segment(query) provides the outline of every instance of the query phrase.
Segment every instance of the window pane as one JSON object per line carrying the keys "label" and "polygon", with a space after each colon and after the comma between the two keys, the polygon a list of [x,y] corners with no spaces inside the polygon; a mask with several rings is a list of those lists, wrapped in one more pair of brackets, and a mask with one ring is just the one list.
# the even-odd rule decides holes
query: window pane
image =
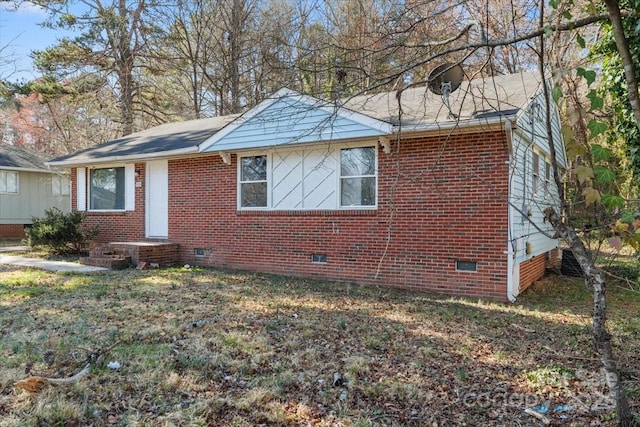
{"label": "window pane", "polygon": [[18,191],[18,178],[17,180],[18,175],[17,173],[7,172],[6,177],[6,192],[11,193],[17,193]]}
{"label": "window pane", "polygon": [[125,171],[124,167],[115,168],[95,169],[91,171],[91,186],[90,190],[91,198],[91,209],[100,210],[120,210],[124,209],[124,191]]}
{"label": "window pane", "polygon": [[341,206],[374,206],[376,202],[376,198],[375,177],[366,177],[362,178],[341,178]]}
{"label": "window pane", "polygon": [[375,156],[376,152],[375,147],[362,147],[360,148],[345,149],[341,150],[341,176],[352,176],[375,175]]}
{"label": "window pane", "polygon": [[241,207],[267,207],[267,182],[259,182],[257,183],[247,183],[241,184]]}
{"label": "window pane", "polygon": [[6,172],[0,172],[0,192],[7,192],[7,186],[6,184],[7,176]]}
{"label": "window pane", "polygon": [[266,176],[266,156],[254,156],[250,157],[243,157],[241,167],[241,182],[252,181],[263,181],[267,179]]}

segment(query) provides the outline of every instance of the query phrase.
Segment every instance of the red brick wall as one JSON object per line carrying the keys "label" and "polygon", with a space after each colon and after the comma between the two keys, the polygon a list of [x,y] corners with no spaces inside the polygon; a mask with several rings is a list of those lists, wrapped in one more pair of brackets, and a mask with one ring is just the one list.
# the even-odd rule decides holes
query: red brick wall
{"label": "red brick wall", "polygon": [[[99,229],[99,233],[95,241],[100,242],[135,241],[144,240],[145,236],[145,191],[144,187],[145,167],[144,163],[135,164],[136,175],[135,180],[143,185],[135,187],[135,211],[113,212],[86,212],[88,225],[97,225]],[[72,195],[77,194],[76,170],[72,169],[71,173],[72,181]],[[72,209],[77,210],[77,198],[72,196]],[[89,200],[87,196],[87,206],[89,206]]]}
{"label": "red brick wall", "polygon": [[[232,165],[225,165],[218,156],[211,156],[169,161],[169,240],[180,245],[181,262],[322,279],[327,279],[397,287],[458,295],[506,300],[507,264],[507,226],[508,154],[504,132],[488,134],[463,134],[445,139],[437,137],[402,140],[398,157],[379,152],[378,210],[372,211],[253,212],[236,211],[237,159],[234,155]],[[89,214],[90,222],[102,222],[102,240],[141,239],[144,235],[144,189],[136,188],[136,211],[122,214]],[[455,260],[477,262],[477,272],[458,272],[455,268]],[[311,254],[327,254],[327,264],[311,263]],[[204,248],[202,257],[194,255],[194,248]]]}
{"label": "red brick wall", "polygon": [[14,239],[19,238],[24,238],[26,237],[24,228],[24,224],[0,224],[0,238]]}
{"label": "red brick wall", "polygon": [[545,253],[541,254],[521,263],[520,266],[519,290],[521,292],[530,286],[544,275],[547,268],[557,267],[559,260],[559,251],[557,248]]}

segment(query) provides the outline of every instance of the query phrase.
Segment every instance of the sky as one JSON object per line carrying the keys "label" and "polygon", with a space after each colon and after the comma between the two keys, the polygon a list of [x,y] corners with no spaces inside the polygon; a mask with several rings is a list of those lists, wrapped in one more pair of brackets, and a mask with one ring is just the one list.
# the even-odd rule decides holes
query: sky
{"label": "sky", "polygon": [[[46,14],[41,8],[23,3],[18,10],[14,11],[14,1],[0,1],[0,78],[13,82],[24,80],[32,80],[38,76],[32,65],[32,61],[29,55],[32,50],[41,50],[56,44],[58,39],[69,34],[58,30],[43,28],[37,25],[45,20]],[[14,59],[15,63],[6,63],[8,59]]]}

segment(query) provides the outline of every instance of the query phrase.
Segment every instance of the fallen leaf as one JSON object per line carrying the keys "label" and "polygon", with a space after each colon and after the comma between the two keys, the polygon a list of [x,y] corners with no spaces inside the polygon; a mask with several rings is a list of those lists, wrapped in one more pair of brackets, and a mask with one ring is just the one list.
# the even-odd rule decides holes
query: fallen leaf
{"label": "fallen leaf", "polygon": [[36,393],[43,389],[48,384],[47,380],[41,377],[36,376],[32,376],[23,380],[17,381],[14,385],[17,387],[32,393]]}

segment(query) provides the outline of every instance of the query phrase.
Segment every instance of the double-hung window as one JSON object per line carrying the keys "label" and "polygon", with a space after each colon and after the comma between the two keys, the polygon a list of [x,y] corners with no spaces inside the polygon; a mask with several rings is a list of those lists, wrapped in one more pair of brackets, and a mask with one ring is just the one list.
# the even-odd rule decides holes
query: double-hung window
{"label": "double-hung window", "polygon": [[18,194],[18,173],[9,171],[0,171],[0,193]]}
{"label": "double-hung window", "polygon": [[533,195],[537,195],[540,188],[540,172],[539,155],[537,152],[533,152],[532,163],[532,167],[533,189]]}
{"label": "double-hung window", "polygon": [[343,207],[356,206],[375,206],[376,202],[376,147],[359,147],[357,148],[346,148],[341,150],[340,161],[340,205]]}
{"label": "double-hung window", "polygon": [[91,169],[89,178],[90,182],[89,194],[90,198],[90,210],[125,210],[125,167],[112,167],[110,168],[101,168]]}
{"label": "double-hung window", "polygon": [[243,208],[262,208],[267,207],[268,197],[267,174],[267,155],[253,156],[241,157],[240,172],[240,206]]}

